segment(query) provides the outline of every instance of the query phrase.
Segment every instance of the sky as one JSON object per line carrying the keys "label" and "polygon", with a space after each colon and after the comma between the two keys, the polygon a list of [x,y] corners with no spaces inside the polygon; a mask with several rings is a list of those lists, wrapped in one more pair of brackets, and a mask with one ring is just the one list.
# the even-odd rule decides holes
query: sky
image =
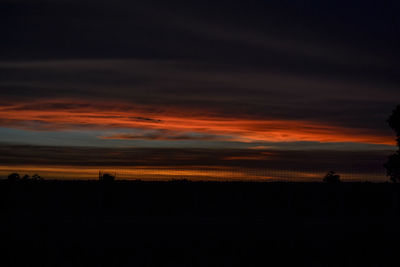
{"label": "sky", "polygon": [[[154,1],[0,0],[0,17],[1,29],[0,57],[0,174],[13,170],[55,166],[63,170],[83,166],[95,168],[109,167],[131,169],[137,166],[157,166],[171,171],[181,168],[203,168],[257,169],[258,177],[270,177],[268,170],[291,171],[295,173],[316,173],[316,178],[330,169],[346,172],[360,173],[368,180],[386,179],[383,174],[379,179],[371,173],[383,173],[382,164],[395,147],[395,137],[385,121],[400,100],[399,1],[207,1]],[[243,177],[251,175],[245,170]]]}

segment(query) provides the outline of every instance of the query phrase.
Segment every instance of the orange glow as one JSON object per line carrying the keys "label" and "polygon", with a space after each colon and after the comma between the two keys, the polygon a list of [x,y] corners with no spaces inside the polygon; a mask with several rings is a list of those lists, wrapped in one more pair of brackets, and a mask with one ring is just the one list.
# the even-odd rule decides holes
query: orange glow
{"label": "orange glow", "polygon": [[265,155],[247,155],[245,156],[233,156],[222,158],[225,160],[265,160],[269,158]]}
{"label": "orange glow", "polygon": [[[367,129],[349,128],[324,124],[312,121],[298,120],[286,120],[255,118],[237,118],[215,113],[205,113],[204,111],[171,109],[150,110],[149,108],[119,103],[88,103],[69,100],[54,100],[23,104],[17,104],[0,107],[0,126],[33,130],[60,130],[83,129],[93,130],[98,129],[106,130],[119,129],[165,130],[180,133],[197,133],[224,136],[224,140],[246,142],[266,141],[271,142],[308,141],[327,142],[351,142],[394,145],[393,137],[373,132]],[[127,134],[119,135],[112,135],[99,137],[106,139],[127,139]]]}
{"label": "orange glow", "polygon": [[[0,179],[4,179],[11,173],[16,172],[22,175],[26,174],[31,175],[38,173],[46,180],[98,180],[99,169],[105,172],[116,173],[116,180],[134,180],[139,179],[145,181],[163,181],[177,179],[187,179],[193,181],[298,181],[320,181],[325,174],[323,171],[315,171],[311,172],[295,170],[274,170],[251,168],[236,168],[220,166],[167,166],[138,166],[134,167],[118,166],[112,168],[103,166],[39,166],[17,165],[19,166],[0,166]],[[373,173],[367,174],[363,173],[341,172],[342,181],[370,181],[381,182],[386,180],[384,173]]]}
{"label": "orange glow", "polygon": [[92,166],[88,167],[84,166],[79,167],[75,166],[0,166],[0,177],[4,178],[9,174],[14,172],[31,175],[38,173],[47,179],[75,180],[79,179],[94,180],[98,179],[98,173],[100,169],[105,172],[116,173],[119,180],[131,180],[138,179],[148,181],[154,181],[178,179],[188,179],[194,181],[221,180],[225,181],[244,180],[264,180],[273,179],[272,176],[255,175],[246,169],[236,170],[226,167],[209,167],[205,166],[201,167],[197,166],[196,167],[188,166],[183,167],[179,166],[168,166],[170,167],[154,166],[150,167],[146,166],[126,167],[127,166],[110,168],[102,166]]}

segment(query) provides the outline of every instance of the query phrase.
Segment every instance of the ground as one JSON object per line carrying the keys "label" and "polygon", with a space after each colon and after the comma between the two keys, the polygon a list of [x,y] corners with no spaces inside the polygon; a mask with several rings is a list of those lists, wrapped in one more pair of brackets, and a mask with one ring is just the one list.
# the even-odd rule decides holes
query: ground
{"label": "ground", "polygon": [[164,182],[116,181],[108,183],[93,181],[62,181],[14,182],[0,181],[2,213],[1,228],[1,249],[6,252],[2,258],[3,266],[264,266],[268,265],[323,266],[397,266],[400,213],[399,205],[400,188],[397,184],[351,183],[330,184],[318,183],[246,183],[190,182],[186,181]]}

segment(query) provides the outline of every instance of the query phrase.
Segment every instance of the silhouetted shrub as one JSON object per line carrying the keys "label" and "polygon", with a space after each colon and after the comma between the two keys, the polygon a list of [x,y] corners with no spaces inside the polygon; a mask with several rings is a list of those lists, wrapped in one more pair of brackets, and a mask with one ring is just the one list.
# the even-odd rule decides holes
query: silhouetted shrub
{"label": "silhouetted shrub", "polygon": [[325,176],[323,179],[324,182],[331,183],[339,183],[340,181],[340,175],[337,174],[333,171],[329,171]]}
{"label": "silhouetted shrub", "polygon": [[8,178],[9,181],[16,181],[20,179],[20,175],[17,173],[13,173],[9,175]]}

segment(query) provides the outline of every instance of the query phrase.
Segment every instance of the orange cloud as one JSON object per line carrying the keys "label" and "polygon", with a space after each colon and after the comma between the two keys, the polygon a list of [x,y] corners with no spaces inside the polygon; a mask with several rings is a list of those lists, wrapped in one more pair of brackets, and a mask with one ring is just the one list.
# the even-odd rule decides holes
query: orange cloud
{"label": "orange cloud", "polygon": [[[219,113],[209,113],[199,110],[185,110],[169,108],[160,108],[156,109],[147,107],[122,103],[99,102],[91,103],[80,101],[62,99],[64,100],[44,100],[29,104],[19,103],[0,107],[0,125],[4,127],[20,128],[31,130],[57,130],[84,129],[130,129],[153,130],[175,134],[171,138],[159,136],[155,139],[178,139],[188,133],[196,133],[203,137],[198,139],[205,140],[207,135],[214,136],[230,136],[231,140],[243,142],[257,142],[261,141],[274,142],[306,141],[329,142],[351,142],[394,145],[393,137],[382,134],[369,129],[350,128],[303,120],[289,120],[254,118],[238,118]],[[126,133],[123,137],[133,136]],[[135,135],[136,140],[141,138]],[[120,137],[114,136],[115,140]],[[109,136],[104,138],[114,138]]]}

